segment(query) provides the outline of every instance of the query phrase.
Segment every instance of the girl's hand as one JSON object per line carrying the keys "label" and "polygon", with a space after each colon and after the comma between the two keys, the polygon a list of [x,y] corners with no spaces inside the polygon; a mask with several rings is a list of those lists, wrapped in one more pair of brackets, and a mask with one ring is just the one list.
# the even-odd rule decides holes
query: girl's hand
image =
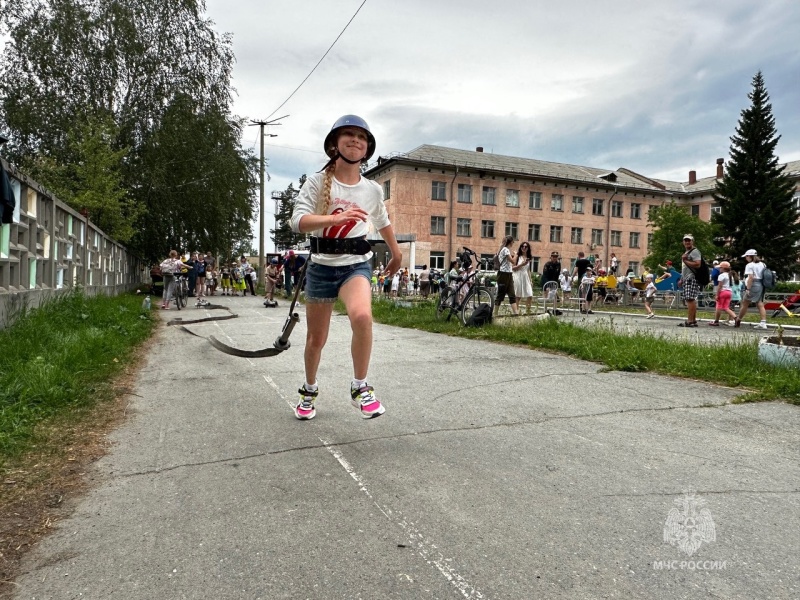
{"label": "girl's hand", "polygon": [[354,207],[347,210],[339,212],[335,212],[331,215],[332,219],[331,225],[334,226],[345,224],[354,221],[361,221],[363,222],[367,220],[368,214],[365,210],[359,207]]}
{"label": "girl's hand", "polygon": [[385,276],[392,277],[396,271],[400,268],[401,256],[393,256],[388,263],[386,268],[383,273]]}

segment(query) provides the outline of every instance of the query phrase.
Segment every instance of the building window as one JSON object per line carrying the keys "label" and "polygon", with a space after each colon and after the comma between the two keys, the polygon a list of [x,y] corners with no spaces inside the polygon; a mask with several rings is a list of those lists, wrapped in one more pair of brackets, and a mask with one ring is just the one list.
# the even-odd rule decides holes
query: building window
{"label": "building window", "polygon": [[482,220],[481,225],[481,238],[495,238],[495,221],[491,220]]}
{"label": "building window", "polygon": [[633,219],[641,219],[641,207],[642,205],[638,203],[632,203],[631,206],[630,217]]}
{"label": "building window", "polygon": [[572,201],[572,213],[584,213],[584,198],[582,197],[573,196]]}
{"label": "building window", "polygon": [[638,277],[639,263],[640,262],[633,261],[632,261],[628,263],[628,272],[632,271],[636,277],[637,275]]}
{"label": "building window", "polygon": [[604,199],[593,198],[592,214],[597,216],[601,216],[605,213],[603,211]]}
{"label": "building window", "polygon": [[471,219],[467,218],[457,218],[457,236],[464,237],[471,237]]}
{"label": "building window", "polygon": [[386,200],[390,199],[391,195],[391,180],[386,180],[383,184],[384,199]]}
{"label": "building window", "polygon": [[432,200],[446,200],[446,182],[433,181],[432,183],[431,196]]}
{"label": "building window", "polygon": [[529,224],[528,229],[528,240],[531,242],[541,242],[541,225],[537,224]]}
{"label": "building window", "polygon": [[529,192],[529,209],[542,210],[542,196],[541,192]]}
{"label": "building window", "polygon": [[515,222],[505,222],[505,236],[513,236],[513,239],[517,240],[519,236],[518,234],[519,224]]}
{"label": "building window", "polygon": [[445,259],[444,252],[432,251],[429,258],[429,267],[432,269],[443,270],[445,266]]}
{"label": "building window", "polygon": [[721,206],[719,205],[712,205],[711,208],[711,213],[714,214],[721,214]]}
{"label": "building window", "polygon": [[445,217],[441,216],[431,216],[431,235],[445,235]]}
{"label": "building window", "polygon": [[597,246],[603,245],[603,229],[592,229],[591,236],[591,244]]}
{"label": "building window", "polygon": [[700,211],[700,206],[698,205],[691,205],[691,215],[697,217],[699,217]]}
{"label": "building window", "polygon": [[472,185],[468,184],[458,184],[457,202],[462,203],[472,203]]}
{"label": "building window", "polygon": [[649,250],[651,248],[653,239],[653,233],[648,233],[647,236],[647,249]]}
{"label": "building window", "polygon": [[550,226],[550,242],[557,243],[562,243],[563,228],[562,226]]}
{"label": "building window", "polygon": [[621,218],[623,209],[623,203],[620,201],[612,201],[611,206],[611,216]]}
{"label": "building window", "polygon": [[571,244],[582,244],[583,242],[582,236],[583,232],[583,228],[571,227]]}
{"label": "building window", "polygon": [[496,205],[496,198],[495,196],[496,192],[496,188],[492,187],[482,187],[482,205]]}
{"label": "building window", "polygon": [[636,232],[630,232],[629,237],[629,247],[632,248],[639,248],[640,233]]}
{"label": "building window", "polygon": [[610,233],[610,244],[613,248],[613,246],[618,246],[618,247],[622,245],[621,238],[622,231],[616,231],[612,230]]}
{"label": "building window", "polygon": [[540,257],[536,256],[532,256],[531,267],[532,272],[534,273],[538,273],[540,268]]}
{"label": "building window", "polygon": [[519,190],[512,190],[508,189],[510,190],[506,190],[506,207],[519,207]]}
{"label": "building window", "polygon": [[552,194],[551,205],[551,211],[563,211],[563,194]]}

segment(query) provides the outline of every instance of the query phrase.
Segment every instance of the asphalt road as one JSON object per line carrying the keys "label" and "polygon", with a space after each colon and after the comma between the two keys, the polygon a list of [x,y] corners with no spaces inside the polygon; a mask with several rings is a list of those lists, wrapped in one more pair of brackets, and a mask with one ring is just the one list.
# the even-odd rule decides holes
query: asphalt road
{"label": "asphalt road", "polygon": [[[347,317],[335,316],[321,370],[317,419],[297,422],[291,408],[302,379],[304,322],[293,332],[293,347],[275,358],[243,359],[221,354],[202,339],[168,326],[157,336],[131,396],[131,418],[114,434],[114,450],[96,465],[97,486],[75,505],[75,512],[29,556],[25,574],[18,580],[18,599],[273,599],[277,598],[670,599],[795,599],[800,597],[800,466],[800,408],[782,403],[732,404],[736,390],[648,374],[605,372],[599,365],[525,349],[377,325],[370,379],[388,409],[380,419],[364,420],[349,403],[350,335]],[[238,319],[188,326],[200,336],[212,335],[248,350],[270,345],[281,330],[287,304],[265,310],[256,298],[216,298],[240,314]],[[675,335],[747,335],[730,330],[676,328]],[[636,326],[668,327],[641,318]],[[217,313],[191,309],[181,317]]]}

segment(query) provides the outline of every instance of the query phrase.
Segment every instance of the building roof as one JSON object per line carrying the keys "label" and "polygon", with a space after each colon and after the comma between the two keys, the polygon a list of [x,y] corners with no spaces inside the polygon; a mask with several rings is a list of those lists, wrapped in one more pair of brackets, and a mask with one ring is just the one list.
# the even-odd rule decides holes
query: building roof
{"label": "building roof", "polygon": [[[396,153],[378,159],[378,167],[384,167],[389,161],[419,163],[450,168],[456,167],[481,173],[512,174],[545,180],[564,180],[576,182],[588,186],[632,188],[642,192],[691,194],[696,193],[708,193],[714,190],[716,183],[716,176],[699,179],[693,184],[650,178],[625,168],[613,170],[560,163],[467,150],[456,149],[426,144],[418,147],[407,153]],[[785,174],[794,178],[800,178],[800,161],[793,161],[786,164]]]}

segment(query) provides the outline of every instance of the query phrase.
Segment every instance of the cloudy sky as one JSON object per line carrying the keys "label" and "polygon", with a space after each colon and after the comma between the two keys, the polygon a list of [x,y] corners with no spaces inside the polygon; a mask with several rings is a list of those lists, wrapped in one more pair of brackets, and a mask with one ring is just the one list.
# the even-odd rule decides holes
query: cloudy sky
{"label": "cloudy sky", "polygon": [[[781,139],[777,151],[782,162],[800,158],[800,0],[560,0],[282,0],[207,0],[207,13],[219,31],[232,33],[235,56],[233,114],[264,121],[288,115],[268,131],[279,136],[265,139],[269,175],[267,194],[323,167],[322,140],[338,116],[351,112],[365,117],[377,138],[377,155],[407,152],[424,143],[464,149],[483,146],[486,152],[611,169],[625,167],[649,176],[685,182],[691,169],[701,177],[714,175],[716,157],[728,158],[730,142],[757,70],[763,73]],[[319,67],[284,105],[357,11],[357,15]],[[258,127],[247,129],[243,144],[258,151]]]}

